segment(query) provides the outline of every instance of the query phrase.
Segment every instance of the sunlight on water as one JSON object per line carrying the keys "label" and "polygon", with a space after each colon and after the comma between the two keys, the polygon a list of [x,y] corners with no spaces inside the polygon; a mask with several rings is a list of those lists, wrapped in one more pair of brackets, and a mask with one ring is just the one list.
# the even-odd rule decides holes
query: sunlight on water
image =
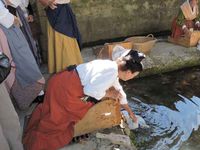
{"label": "sunlight on water", "polygon": [[194,130],[197,130],[200,124],[200,98],[194,96],[190,99],[185,97],[179,94],[180,100],[174,103],[176,109],[173,110],[165,106],[157,105],[151,105],[153,104],[148,105],[142,102],[137,100],[131,101],[130,104],[136,113],[144,117],[144,118],[147,123],[151,128],[146,132],[142,131],[142,129],[138,129],[137,134],[137,138],[138,142],[144,142],[145,140],[145,145],[141,146],[141,149],[166,150],[165,149],[175,150],[180,148],[183,143],[184,142],[188,140]]}

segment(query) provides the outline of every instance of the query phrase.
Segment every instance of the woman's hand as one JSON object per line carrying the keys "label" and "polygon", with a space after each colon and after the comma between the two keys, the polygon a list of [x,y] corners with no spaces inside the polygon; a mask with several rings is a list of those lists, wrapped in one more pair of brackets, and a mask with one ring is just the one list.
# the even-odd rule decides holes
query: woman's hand
{"label": "woman's hand", "polygon": [[133,121],[133,122],[138,123],[138,119],[137,118],[131,109],[128,104],[122,104],[122,106],[128,113],[130,117]]}
{"label": "woman's hand", "polygon": [[20,27],[20,21],[18,17],[14,16],[14,20],[13,24],[19,27]]}
{"label": "woman's hand", "polygon": [[29,23],[30,22],[33,22],[34,20],[33,15],[28,15],[27,19]]}
{"label": "woman's hand", "polygon": [[130,117],[133,121],[133,122],[137,123],[138,121],[137,117],[132,113],[128,115],[130,116]]}
{"label": "woman's hand", "polygon": [[48,2],[48,6],[53,10],[57,8],[56,4],[57,6],[57,4],[56,0],[49,0]]}

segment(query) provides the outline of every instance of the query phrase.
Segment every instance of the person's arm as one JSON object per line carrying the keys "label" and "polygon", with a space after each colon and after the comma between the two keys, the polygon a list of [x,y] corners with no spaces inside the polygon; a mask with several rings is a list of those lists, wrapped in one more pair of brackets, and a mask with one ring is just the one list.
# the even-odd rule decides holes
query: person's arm
{"label": "person's arm", "polygon": [[37,0],[45,7],[47,7],[49,3],[49,0]]}
{"label": "person's arm", "polygon": [[137,122],[137,118],[129,106],[128,103],[126,94],[123,89],[120,83],[119,82],[118,78],[114,83],[114,88],[118,89],[118,90],[121,94],[121,98],[119,99],[120,101],[121,107],[125,109],[129,114],[130,118],[135,122]]}
{"label": "person's arm", "polygon": [[126,104],[122,104],[121,106],[128,112],[131,119],[132,119],[136,124],[138,120],[137,119],[137,118],[129,106],[128,103]]}
{"label": "person's arm", "polygon": [[50,7],[51,9],[55,9],[58,7],[56,6],[57,4],[56,0],[39,0],[40,3],[45,7]]}

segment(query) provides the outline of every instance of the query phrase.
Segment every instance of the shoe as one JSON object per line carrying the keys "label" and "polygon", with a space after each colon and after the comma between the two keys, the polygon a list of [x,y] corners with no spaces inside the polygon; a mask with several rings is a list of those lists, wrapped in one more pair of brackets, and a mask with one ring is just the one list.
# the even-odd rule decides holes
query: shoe
{"label": "shoe", "polygon": [[43,103],[44,99],[44,95],[39,95],[41,96],[37,96],[32,103]]}

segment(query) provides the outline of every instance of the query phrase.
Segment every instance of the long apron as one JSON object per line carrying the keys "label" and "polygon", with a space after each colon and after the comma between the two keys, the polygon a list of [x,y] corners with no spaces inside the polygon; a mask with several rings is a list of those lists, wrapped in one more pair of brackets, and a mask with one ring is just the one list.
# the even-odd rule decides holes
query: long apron
{"label": "long apron", "polygon": [[35,60],[27,42],[22,32],[18,27],[14,26],[13,26],[8,29],[0,25],[0,27],[6,36],[7,40],[10,50],[11,55],[15,64],[16,70],[14,73],[15,75],[15,80],[11,88],[11,93],[15,100],[19,108],[23,110],[24,109],[28,108],[32,101],[36,98],[39,93],[43,88],[45,81]]}
{"label": "long apron", "polygon": [[81,43],[81,39],[76,20],[75,16],[72,11],[69,5],[70,4],[58,4],[56,9],[52,10],[53,9],[47,7],[46,12],[48,19],[47,27],[48,41],[48,67],[49,73],[51,73],[58,72],[63,70],[68,66],[76,64],[80,64],[83,62],[82,57],[80,51]]}

